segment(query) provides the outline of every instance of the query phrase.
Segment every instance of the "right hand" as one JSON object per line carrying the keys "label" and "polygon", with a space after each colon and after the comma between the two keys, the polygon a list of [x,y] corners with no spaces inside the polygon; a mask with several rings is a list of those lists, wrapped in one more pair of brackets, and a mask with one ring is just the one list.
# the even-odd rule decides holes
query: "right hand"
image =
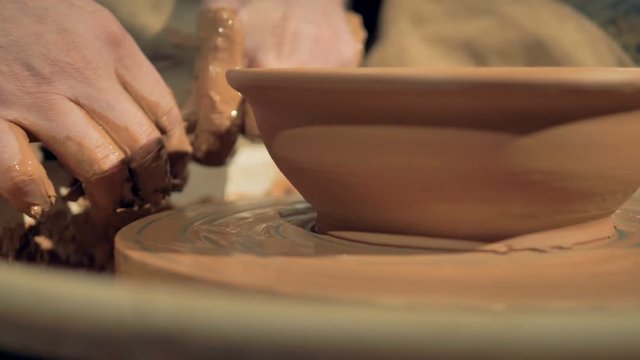
{"label": "right hand", "polygon": [[191,149],[177,105],[169,88],[129,35],[109,12],[94,2],[87,0],[3,0],[0,4],[0,123],[0,194],[9,200],[12,205],[27,215],[37,217],[52,206],[56,193],[42,166],[28,144],[30,137],[40,140],[81,183],[94,211],[108,216],[117,208],[143,203],[159,204],[170,190],[182,186]]}
{"label": "right hand", "polygon": [[199,15],[199,50],[197,80],[194,103],[195,130],[193,135],[194,157],[199,162],[210,165],[222,165],[232,149],[240,127],[255,129],[250,109],[241,102],[240,94],[230,87],[225,78],[226,70],[243,67],[356,67],[362,59],[363,45],[366,35],[358,17],[349,14],[342,0],[205,0]]}

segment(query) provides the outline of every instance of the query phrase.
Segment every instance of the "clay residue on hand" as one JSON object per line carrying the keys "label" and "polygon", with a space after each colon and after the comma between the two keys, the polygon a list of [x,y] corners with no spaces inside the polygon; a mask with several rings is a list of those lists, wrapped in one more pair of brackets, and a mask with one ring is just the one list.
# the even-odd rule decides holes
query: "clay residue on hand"
{"label": "clay residue on hand", "polygon": [[132,185],[127,167],[122,164],[97,177],[85,182],[81,188],[78,187],[79,181],[72,186],[69,195],[70,200],[76,200],[80,197],[86,194],[87,198],[90,199],[95,208],[100,212],[100,217],[107,217],[111,215],[111,211],[121,207],[130,207],[134,205],[135,199],[131,189]]}
{"label": "clay residue on hand", "polygon": [[[59,166],[53,166],[49,171],[66,173],[62,179],[57,179],[56,184],[69,188],[62,194],[65,201],[76,201],[84,196],[92,205],[92,217],[98,222],[105,222],[119,209],[141,208],[145,206],[162,207],[165,199],[172,190],[179,190],[184,184],[186,180],[186,167],[190,157],[186,154],[180,153],[168,154],[162,139],[159,138],[148,142],[142,146],[127,159],[97,176],[85,180],[74,179]],[[46,149],[43,150],[48,160],[56,160],[56,156]],[[171,154],[176,158],[171,159],[176,166],[169,167]]]}
{"label": "clay residue on hand", "polygon": [[155,141],[151,141],[141,147],[136,153],[132,154],[129,164],[131,176],[135,185],[134,189],[134,195],[140,197],[142,201],[155,205],[161,204],[165,197],[170,193],[171,189],[170,171],[168,157],[165,147],[161,139]]}
{"label": "clay residue on hand", "polygon": [[360,66],[364,60],[365,50],[365,44],[368,35],[363,23],[362,19],[360,15],[354,12],[349,11],[346,16],[346,20],[351,32],[353,38],[358,46],[358,55],[354,59],[355,61],[354,66]]}
{"label": "clay residue on hand", "polygon": [[29,144],[28,135],[19,127],[9,122],[0,119],[0,132],[3,136],[0,146],[0,197],[7,199],[16,209],[36,220],[55,204],[56,194],[52,184],[34,151]]}
{"label": "clay residue on hand", "polygon": [[[24,165],[30,169],[24,170],[28,173],[20,175],[23,179],[8,179],[11,177],[5,174],[0,182],[12,181],[16,182],[10,188],[6,196],[16,208],[26,215],[37,220],[53,206],[56,200],[56,195],[50,182],[44,173],[40,174],[40,170],[32,170],[28,165]],[[16,164],[15,166],[18,167],[24,166]]]}
{"label": "clay residue on hand", "polygon": [[199,162],[210,165],[223,165],[234,147],[239,132],[238,113],[241,97],[239,93],[228,85],[225,75],[226,70],[242,67],[244,63],[244,39],[242,27],[235,11],[224,8],[205,8],[200,11],[198,19],[198,33],[199,51],[196,70],[195,101],[195,108],[196,124],[193,136],[194,158]]}

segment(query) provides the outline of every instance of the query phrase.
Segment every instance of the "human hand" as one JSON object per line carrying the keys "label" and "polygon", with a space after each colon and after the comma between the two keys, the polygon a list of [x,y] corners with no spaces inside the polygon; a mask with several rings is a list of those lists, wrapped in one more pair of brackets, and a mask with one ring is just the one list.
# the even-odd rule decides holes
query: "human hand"
{"label": "human hand", "polygon": [[226,70],[243,67],[332,67],[357,66],[361,60],[366,35],[359,18],[347,12],[343,0],[205,0],[199,15],[198,41],[199,47],[196,88],[193,104],[193,132],[194,159],[209,165],[222,165],[233,148],[238,134],[243,128],[253,136],[257,132],[250,109],[243,103],[240,95],[228,85],[225,76]]}
{"label": "human hand", "polygon": [[183,185],[191,147],[185,132],[182,118],[171,91],[131,38],[110,13],[91,0],[73,0],[44,1],[36,0],[5,0],[0,3],[0,76],[0,151],[0,194],[9,200],[12,205],[24,213],[36,218],[51,207],[55,199],[55,191],[36,155],[28,145],[29,138],[41,141],[75,177],[79,179],[95,213],[107,215],[119,207],[128,207],[140,202],[159,204],[168,192]]}
{"label": "human hand", "polygon": [[203,0],[203,9],[213,10],[223,8],[235,11],[244,28],[246,67],[331,67],[354,66],[358,64],[359,51],[362,47],[361,39],[355,38],[351,25],[348,20],[348,13],[343,0]]}

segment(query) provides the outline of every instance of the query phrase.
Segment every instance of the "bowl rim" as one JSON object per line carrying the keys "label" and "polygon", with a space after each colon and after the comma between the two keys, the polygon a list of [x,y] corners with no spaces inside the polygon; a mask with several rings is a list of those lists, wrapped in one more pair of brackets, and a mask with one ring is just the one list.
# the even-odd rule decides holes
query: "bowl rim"
{"label": "bowl rim", "polygon": [[405,68],[391,67],[387,68],[371,67],[359,68],[256,68],[227,70],[226,75],[230,85],[240,91],[252,88],[266,88],[323,89],[358,88],[362,89],[415,88],[432,88],[458,86],[471,87],[500,86],[525,87],[548,87],[572,89],[625,90],[640,90],[640,68],[606,67],[479,67]]}

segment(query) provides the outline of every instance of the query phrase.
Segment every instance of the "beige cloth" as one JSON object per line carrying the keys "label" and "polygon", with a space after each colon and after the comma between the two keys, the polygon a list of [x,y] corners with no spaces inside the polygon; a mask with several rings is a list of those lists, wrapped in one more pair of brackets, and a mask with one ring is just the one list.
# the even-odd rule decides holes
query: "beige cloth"
{"label": "beige cloth", "polygon": [[568,6],[554,0],[389,0],[384,3],[381,21],[379,40],[368,58],[367,65],[372,66],[633,66],[632,60],[616,43],[595,24]]}

